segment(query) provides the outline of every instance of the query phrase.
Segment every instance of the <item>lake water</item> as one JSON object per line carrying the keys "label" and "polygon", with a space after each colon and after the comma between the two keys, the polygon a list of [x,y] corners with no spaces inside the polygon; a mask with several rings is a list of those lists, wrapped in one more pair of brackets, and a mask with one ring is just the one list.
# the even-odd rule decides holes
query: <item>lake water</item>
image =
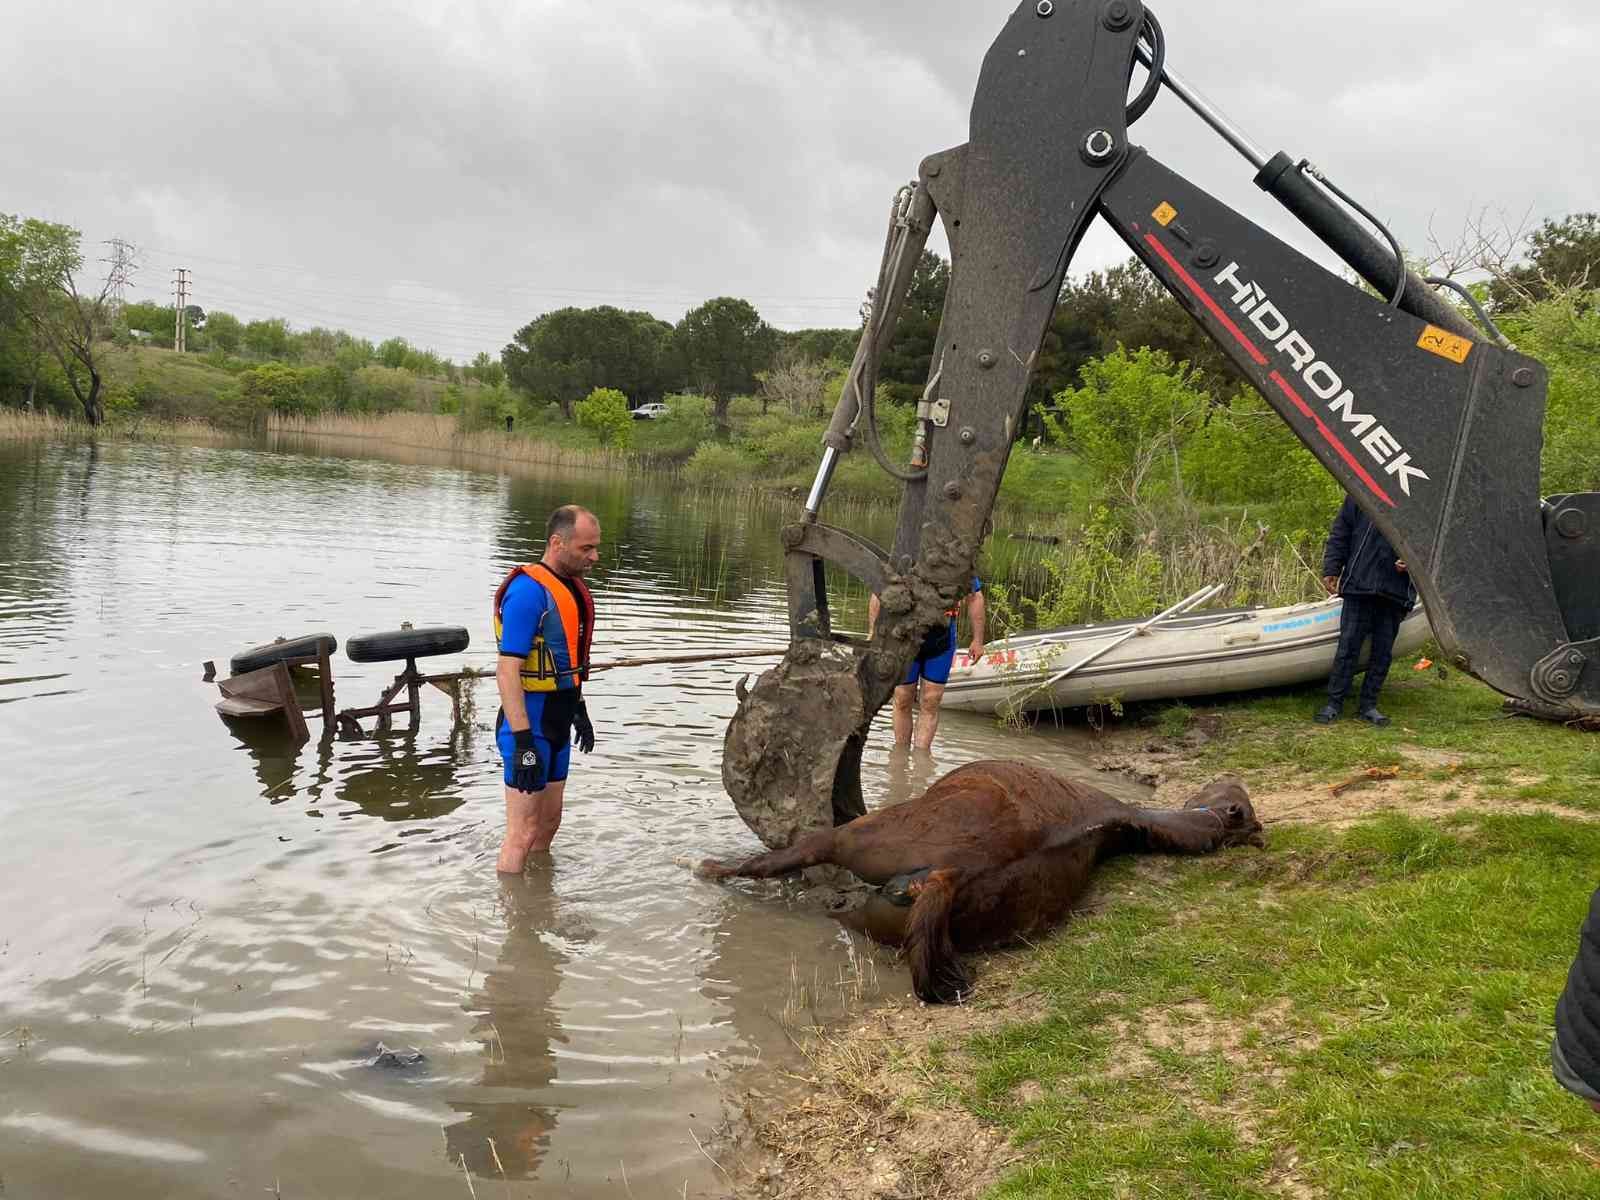
{"label": "lake water", "polygon": [[[719,753],[738,678],[762,664],[727,662],[598,673],[586,689],[599,745],[575,763],[555,852],[512,887],[493,870],[503,819],[492,680],[473,685],[470,719],[453,728],[448,699],[426,691],[420,730],[361,740],[313,740],[297,752],[277,733],[223,722],[201,666],[277,636],[330,631],[342,641],[335,669],[340,707],[373,704],[398,665],[357,666],[341,650],[349,635],[414,624],[465,624],[472,647],[429,667],[493,666],[489,597],[506,570],[539,555],[547,512],[572,500],[599,514],[606,544],[595,576],[598,659],[782,644],[786,637],[778,529],[788,510],[619,475],[495,474],[416,454],[359,458],[297,451],[132,445],[0,446],[0,1184],[6,1196],[143,1197],[438,1197],[477,1194],[639,1197],[717,1194],[720,1177],[697,1143],[713,1144],[740,1073],[788,1054],[784,1024],[829,1019],[864,992],[908,990],[904,971],[774,885],[719,886],[696,880],[673,859],[757,848],[720,789]],[[1070,732],[1006,733],[988,719],[947,712],[933,763],[892,756],[885,714],[868,745],[863,776],[870,805],[906,798],[946,769],[983,756],[1021,757],[1085,775]],[[379,1045],[423,1060],[404,1069],[374,1065]],[[858,628],[866,606],[859,592],[837,599]],[[862,531],[887,540],[892,514],[876,513]]]}

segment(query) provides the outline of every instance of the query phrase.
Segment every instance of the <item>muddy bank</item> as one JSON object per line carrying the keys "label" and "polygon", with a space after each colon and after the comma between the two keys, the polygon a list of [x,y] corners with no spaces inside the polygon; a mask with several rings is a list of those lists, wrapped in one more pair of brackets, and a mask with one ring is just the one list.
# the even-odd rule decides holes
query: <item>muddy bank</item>
{"label": "muddy bank", "polygon": [[720,1159],[726,1167],[727,1197],[752,1198],[847,1196],[871,1200],[907,1197],[965,1200],[983,1195],[1023,1154],[1000,1132],[939,1093],[943,1080],[926,1067],[933,1045],[1017,1022],[1038,1020],[1045,1014],[1043,999],[1020,984],[1020,957],[1001,953],[971,960],[979,991],[973,1002],[958,1006],[926,1006],[908,994],[878,1001],[835,1026],[794,1031],[802,1065],[795,1071],[756,1073],[742,1081],[732,1101],[737,1115],[726,1131]]}

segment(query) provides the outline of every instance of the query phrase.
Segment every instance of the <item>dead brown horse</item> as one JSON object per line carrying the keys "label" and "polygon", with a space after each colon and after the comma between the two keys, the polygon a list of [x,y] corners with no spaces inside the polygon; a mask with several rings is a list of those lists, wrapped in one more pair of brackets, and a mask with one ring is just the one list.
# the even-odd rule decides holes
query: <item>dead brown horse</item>
{"label": "dead brown horse", "polygon": [[906,946],[916,994],[927,1002],[957,1002],[970,991],[971,981],[957,954],[1043,931],[1063,919],[1084,891],[1095,865],[1104,858],[1133,852],[1205,853],[1244,843],[1265,845],[1244,785],[1231,775],[1211,782],[1180,809],[1143,809],[1130,806],[1095,788],[1022,763],[991,760],[969,764],[946,774],[916,799],[798,839],[792,846],[735,863],[703,862],[698,873],[709,878],[781,876],[827,862],[841,867],[882,890],[846,921],[885,944]]}

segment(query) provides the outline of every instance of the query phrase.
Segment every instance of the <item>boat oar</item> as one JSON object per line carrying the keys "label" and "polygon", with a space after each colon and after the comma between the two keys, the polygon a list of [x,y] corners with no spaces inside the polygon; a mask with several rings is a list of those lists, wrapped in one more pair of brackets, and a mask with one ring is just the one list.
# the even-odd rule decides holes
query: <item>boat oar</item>
{"label": "boat oar", "polygon": [[1060,681],[1093,662],[1133,637],[1144,634],[1163,621],[1182,614],[1219,593],[1225,585],[1220,583],[1200,590],[1160,613],[1139,624],[1132,626],[1110,641],[1047,679],[1026,693],[1016,701],[1019,705],[1038,691],[1047,690]]}

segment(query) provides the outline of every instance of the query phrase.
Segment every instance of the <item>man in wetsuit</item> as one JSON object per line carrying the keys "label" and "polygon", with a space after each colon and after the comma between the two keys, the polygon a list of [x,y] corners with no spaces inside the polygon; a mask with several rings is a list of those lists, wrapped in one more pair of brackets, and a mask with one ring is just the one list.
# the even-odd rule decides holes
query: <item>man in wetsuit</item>
{"label": "man in wetsuit", "polygon": [[[917,713],[915,749],[929,751],[937,731],[942,700],[955,657],[957,644],[957,619],[962,605],[966,606],[972,629],[967,661],[974,664],[981,660],[984,645],[986,613],[981,580],[974,576],[971,591],[955,608],[947,610],[945,624],[935,626],[925,638],[902,683],[896,687],[893,698],[893,726],[896,746],[909,746],[913,740],[913,711]],[[880,599],[875,593],[869,600],[868,633],[869,638],[879,615]]]}
{"label": "man in wetsuit", "polygon": [[494,595],[494,620],[499,649],[497,684],[502,706],[496,722],[496,739],[504,764],[506,830],[497,865],[501,873],[521,873],[529,853],[547,853],[560,826],[573,730],[580,750],[587,753],[594,747],[594,733],[580,688],[587,674],[594,619],[594,603],[583,578],[597,562],[602,530],[592,512],[569,504],[554,511],[547,521],[547,546],[540,563],[521,566],[508,575]]}

